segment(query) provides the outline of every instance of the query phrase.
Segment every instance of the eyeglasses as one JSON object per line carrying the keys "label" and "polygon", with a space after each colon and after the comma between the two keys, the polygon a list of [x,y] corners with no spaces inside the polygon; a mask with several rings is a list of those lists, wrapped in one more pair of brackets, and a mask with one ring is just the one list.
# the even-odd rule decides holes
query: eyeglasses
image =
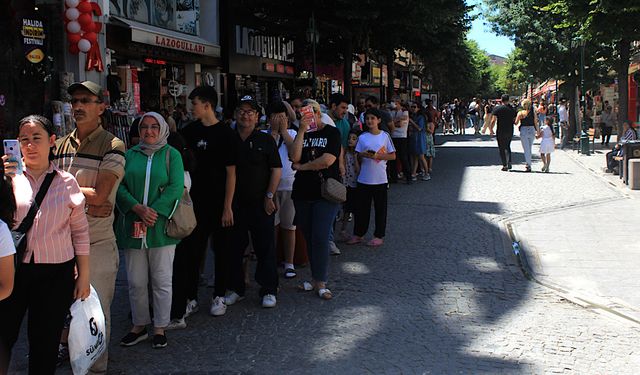
{"label": "eyeglasses", "polygon": [[140,130],[147,130],[152,129],[150,130],[158,131],[160,130],[160,126],[158,125],[150,125],[152,126],[145,125],[141,125],[140,128]]}
{"label": "eyeglasses", "polygon": [[247,115],[249,116],[254,114],[257,113],[255,110],[237,110],[238,115],[240,116]]}
{"label": "eyeglasses", "polygon": [[99,104],[103,103],[101,102],[103,101],[88,99],[90,98],[72,98],[71,100],[71,104],[74,105],[78,103],[80,103],[84,105],[92,103]]}

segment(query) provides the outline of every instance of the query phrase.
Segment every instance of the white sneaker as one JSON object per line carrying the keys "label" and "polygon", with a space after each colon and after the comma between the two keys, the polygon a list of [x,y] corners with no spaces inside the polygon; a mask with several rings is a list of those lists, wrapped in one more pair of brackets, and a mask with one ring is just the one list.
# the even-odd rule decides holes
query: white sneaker
{"label": "white sneaker", "polygon": [[217,296],[219,297],[212,298],[212,303],[210,309],[210,314],[213,316],[221,316],[225,314],[227,308],[225,304],[225,297],[221,297]]}
{"label": "white sneaker", "polygon": [[431,176],[428,174],[427,174],[421,177],[422,182],[423,181],[427,181],[431,180]]}
{"label": "white sneaker", "polygon": [[235,292],[231,291],[227,291],[227,293],[224,298],[225,304],[225,305],[229,306],[241,301],[245,299],[245,297],[239,295]]}
{"label": "white sneaker", "polygon": [[188,302],[186,306],[185,314],[184,314],[183,318],[186,318],[194,314],[199,311],[199,305],[197,301],[198,300],[188,300]]}
{"label": "white sneaker", "polygon": [[265,308],[271,308],[275,307],[277,302],[276,297],[276,296],[271,294],[267,294],[263,296],[262,303],[262,307]]}
{"label": "white sneaker", "polygon": [[329,245],[330,255],[340,255],[341,253],[340,249],[336,246],[335,242],[331,241],[330,240]]}
{"label": "white sneaker", "polygon": [[184,318],[180,318],[182,319],[173,319],[165,329],[166,330],[172,330],[181,329],[185,329],[187,326],[186,322]]}

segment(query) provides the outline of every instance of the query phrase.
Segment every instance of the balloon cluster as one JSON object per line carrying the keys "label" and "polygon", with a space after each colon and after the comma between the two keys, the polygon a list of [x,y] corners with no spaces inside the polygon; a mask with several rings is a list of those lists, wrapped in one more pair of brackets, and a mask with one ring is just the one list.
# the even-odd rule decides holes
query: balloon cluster
{"label": "balloon cluster", "polygon": [[98,34],[102,28],[102,22],[94,22],[93,18],[94,14],[99,17],[103,14],[99,4],[85,0],[65,0],[65,12],[64,16],[67,34],[67,39],[69,43],[69,52],[77,55],[79,52],[88,53],[86,70],[95,69],[102,72],[103,68],[98,43]]}

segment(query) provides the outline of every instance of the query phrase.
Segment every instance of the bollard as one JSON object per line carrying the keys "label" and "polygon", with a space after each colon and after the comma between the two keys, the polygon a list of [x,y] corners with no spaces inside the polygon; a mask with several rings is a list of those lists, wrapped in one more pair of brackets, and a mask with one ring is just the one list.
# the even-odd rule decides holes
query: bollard
{"label": "bollard", "polygon": [[640,159],[629,159],[628,162],[628,170],[627,168],[628,176],[628,185],[631,190],[640,190]]}

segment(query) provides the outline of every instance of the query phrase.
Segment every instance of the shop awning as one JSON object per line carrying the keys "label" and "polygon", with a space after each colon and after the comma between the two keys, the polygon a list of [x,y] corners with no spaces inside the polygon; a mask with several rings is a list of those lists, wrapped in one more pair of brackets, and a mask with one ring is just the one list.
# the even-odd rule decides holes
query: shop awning
{"label": "shop awning", "polygon": [[119,17],[111,16],[110,23],[131,28],[131,41],[169,49],[212,57],[220,57],[220,46],[215,45],[204,39],[199,37],[174,31]]}
{"label": "shop awning", "polygon": [[[533,96],[536,97],[546,94],[551,91],[555,91],[556,87],[556,80],[550,79],[545,82],[537,87],[534,91]],[[565,81],[559,80],[558,83],[558,87],[562,85]]]}

